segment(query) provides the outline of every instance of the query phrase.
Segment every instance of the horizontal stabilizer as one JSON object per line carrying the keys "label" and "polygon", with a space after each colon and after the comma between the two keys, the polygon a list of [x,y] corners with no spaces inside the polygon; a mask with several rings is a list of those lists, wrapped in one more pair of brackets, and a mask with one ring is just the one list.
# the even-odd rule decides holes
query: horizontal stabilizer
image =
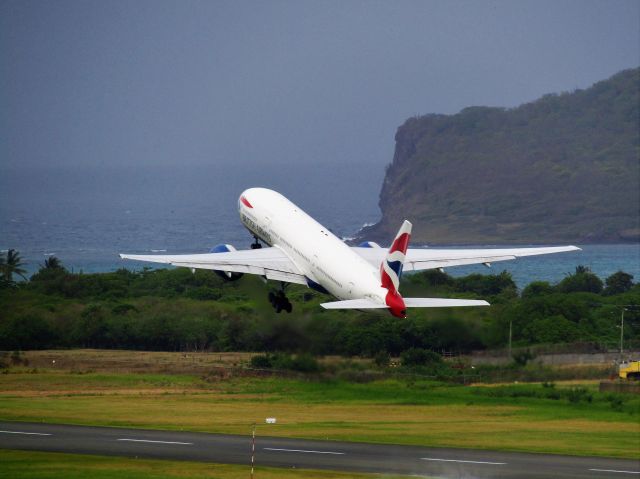
{"label": "horizontal stabilizer", "polygon": [[482,300],[449,299],[435,298],[404,298],[405,305],[408,307],[419,307],[423,308],[440,307],[455,307],[478,306],[489,306],[489,302]]}
{"label": "horizontal stabilizer", "polygon": [[321,306],[326,309],[386,309],[388,305],[368,299],[355,299],[353,300],[336,301],[334,302],[322,303]]}
{"label": "horizontal stabilizer", "polygon": [[[483,300],[449,299],[435,298],[403,298],[406,307],[432,308],[439,307],[457,307],[480,306],[489,306],[489,303]],[[326,303],[322,303],[321,306],[326,309],[385,309],[388,305],[368,299],[355,299],[351,300],[338,301]]]}

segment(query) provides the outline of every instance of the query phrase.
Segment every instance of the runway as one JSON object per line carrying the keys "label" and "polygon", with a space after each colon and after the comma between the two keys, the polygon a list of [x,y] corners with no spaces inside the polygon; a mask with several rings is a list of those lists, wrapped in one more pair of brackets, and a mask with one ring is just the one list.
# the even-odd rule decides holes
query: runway
{"label": "runway", "polygon": [[[464,449],[439,448],[262,437],[258,428],[255,451],[256,465],[287,468],[327,469],[339,471],[368,472],[451,478],[609,478],[640,477],[640,461],[632,460],[519,453]],[[237,464],[250,464],[251,436],[246,436],[185,432],[16,422],[0,422],[0,448],[131,457]]]}

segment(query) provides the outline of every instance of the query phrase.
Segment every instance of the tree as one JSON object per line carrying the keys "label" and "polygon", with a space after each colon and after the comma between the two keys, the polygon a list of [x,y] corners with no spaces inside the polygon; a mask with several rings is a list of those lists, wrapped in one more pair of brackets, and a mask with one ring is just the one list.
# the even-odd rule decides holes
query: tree
{"label": "tree", "polygon": [[15,274],[26,280],[27,279],[25,275],[26,270],[22,268],[23,264],[18,252],[13,249],[9,249],[5,258],[0,261],[1,272],[3,280],[8,284],[14,284],[13,275]]}
{"label": "tree", "polygon": [[574,274],[570,274],[561,281],[557,286],[558,291],[565,293],[580,292],[601,293],[603,288],[603,284],[601,280],[585,266],[580,265],[576,267]]}
{"label": "tree", "polygon": [[521,294],[522,298],[530,298],[535,296],[539,296],[553,293],[553,287],[546,281],[534,281],[524,288]]}
{"label": "tree", "polygon": [[62,264],[58,258],[54,256],[50,256],[49,258],[45,259],[45,261],[43,267],[45,269],[50,269],[48,270],[57,269],[64,269],[63,265]]}
{"label": "tree", "polygon": [[4,276],[6,261],[4,256],[0,256],[0,289],[3,288],[10,286],[8,285],[10,284],[6,281]]}
{"label": "tree", "polygon": [[606,287],[604,293],[608,295],[613,295],[623,293],[629,291],[633,286],[633,275],[626,273],[622,271],[618,271],[610,276],[605,280]]}
{"label": "tree", "polygon": [[472,274],[459,278],[455,278],[455,287],[456,291],[465,292],[472,292],[482,296],[493,295],[497,295],[507,291],[516,292],[516,286],[510,273],[506,271],[504,271],[497,275],[490,275]]}

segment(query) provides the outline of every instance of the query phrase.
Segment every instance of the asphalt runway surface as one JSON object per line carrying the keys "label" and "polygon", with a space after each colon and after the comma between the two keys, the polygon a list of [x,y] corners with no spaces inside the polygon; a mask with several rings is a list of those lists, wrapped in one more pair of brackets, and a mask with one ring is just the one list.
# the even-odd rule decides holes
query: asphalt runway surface
{"label": "asphalt runway surface", "polygon": [[[328,469],[337,471],[366,472],[449,478],[610,478],[640,477],[640,461],[633,460],[520,453],[464,449],[438,448],[265,437],[259,434],[264,427],[259,427],[255,445],[255,465],[286,468]],[[164,459],[250,465],[251,436],[135,429],[15,422],[0,422],[0,448],[10,449],[89,454],[156,459]]]}

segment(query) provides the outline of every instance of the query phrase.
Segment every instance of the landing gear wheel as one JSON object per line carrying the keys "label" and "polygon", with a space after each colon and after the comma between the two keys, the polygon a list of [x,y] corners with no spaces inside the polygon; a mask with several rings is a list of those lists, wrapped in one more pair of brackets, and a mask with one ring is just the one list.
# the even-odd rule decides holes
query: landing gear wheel
{"label": "landing gear wheel", "polygon": [[268,296],[269,301],[274,308],[277,313],[282,313],[280,312],[285,311],[290,314],[293,308],[291,303],[286,296],[284,292],[284,284],[282,289],[275,291],[269,291]]}
{"label": "landing gear wheel", "polygon": [[260,249],[262,248],[262,244],[259,241],[258,237],[253,236],[255,241],[250,246],[251,249]]}

